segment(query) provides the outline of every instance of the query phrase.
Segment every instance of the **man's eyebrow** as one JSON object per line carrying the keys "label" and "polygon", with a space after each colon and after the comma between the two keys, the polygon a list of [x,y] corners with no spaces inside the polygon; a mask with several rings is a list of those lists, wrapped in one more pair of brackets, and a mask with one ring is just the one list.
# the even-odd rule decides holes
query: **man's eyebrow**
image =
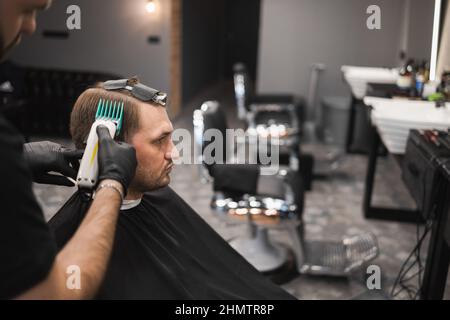
{"label": "man's eyebrow", "polygon": [[159,134],[155,140],[160,139],[172,134],[173,133],[173,129],[169,129],[171,130],[165,130]]}
{"label": "man's eyebrow", "polygon": [[52,2],[53,1],[45,1],[47,2],[38,5],[34,4],[30,4],[27,6],[26,7],[27,10],[35,10],[44,11],[48,9],[51,6]]}

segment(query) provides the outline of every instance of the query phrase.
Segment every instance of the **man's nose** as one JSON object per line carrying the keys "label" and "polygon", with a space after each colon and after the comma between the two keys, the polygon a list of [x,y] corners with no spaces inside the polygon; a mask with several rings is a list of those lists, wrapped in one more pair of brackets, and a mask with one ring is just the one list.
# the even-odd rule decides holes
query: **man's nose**
{"label": "man's nose", "polygon": [[165,157],[168,160],[177,160],[179,157],[179,153],[176,147],[173,142],[172,140],[170,143],[170,149],[166,152]]}

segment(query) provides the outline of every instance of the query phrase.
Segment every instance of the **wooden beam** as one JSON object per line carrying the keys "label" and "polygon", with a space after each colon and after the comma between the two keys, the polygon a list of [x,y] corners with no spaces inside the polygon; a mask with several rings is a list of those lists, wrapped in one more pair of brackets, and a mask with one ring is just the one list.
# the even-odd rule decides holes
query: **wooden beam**
{"label": "wooden beam", "polygon": [[181,110],[182,98],[182,54],[181,56],[182,48],[182,0],[171,0],[171,21],[170,44],[170,90],[171,94],[170,105],[170,116],[175,117],[180,114]]}

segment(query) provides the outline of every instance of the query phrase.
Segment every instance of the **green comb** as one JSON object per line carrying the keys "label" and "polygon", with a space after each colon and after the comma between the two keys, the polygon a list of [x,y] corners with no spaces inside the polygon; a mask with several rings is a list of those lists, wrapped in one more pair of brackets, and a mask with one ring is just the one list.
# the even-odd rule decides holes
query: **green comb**
{"label": "green comb", "polygon": [[97,119],[110,120],[115,122],[117,127],[115,136],[118,136],[122,127],[123,117],[124,101],[112,101],[108,100],[100,99],[97,106],[97,111],[95,117],[96,121]]}

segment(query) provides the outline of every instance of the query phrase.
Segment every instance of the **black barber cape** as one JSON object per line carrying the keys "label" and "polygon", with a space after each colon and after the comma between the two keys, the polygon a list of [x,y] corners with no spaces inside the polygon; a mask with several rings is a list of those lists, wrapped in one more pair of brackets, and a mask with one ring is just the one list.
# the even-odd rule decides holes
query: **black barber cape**
{"label": "black barber cape", "polygon": [[[219,235],[184,201],[169,186],[159,190],[145,194],[140,204],[136,207],[121,211],[118,221],[113,251],[106,275],[97,297],[99,299],[293,299],[293,297],[263,276],[243,258]],[[88,206],[81,194],[76,193],[49,222],[50,228],[54,231],[59,249],[68,241],[83,218]]]}

